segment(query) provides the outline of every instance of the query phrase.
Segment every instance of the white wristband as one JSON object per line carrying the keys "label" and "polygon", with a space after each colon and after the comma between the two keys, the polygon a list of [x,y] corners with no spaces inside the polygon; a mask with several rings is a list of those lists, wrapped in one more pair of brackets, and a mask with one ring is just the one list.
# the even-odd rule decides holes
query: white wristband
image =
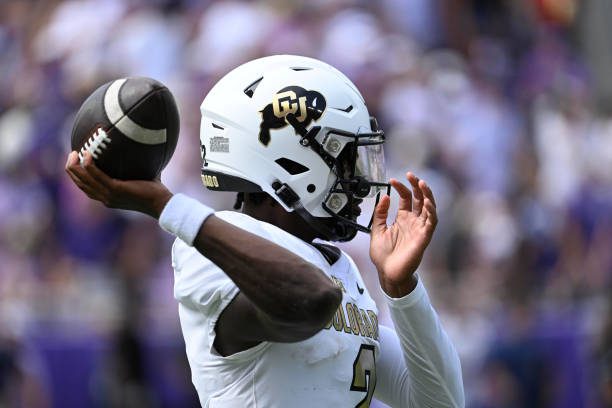
{"label": "white wristband", "polygon": [[207,206],[194,199],[183,194],[175,194],[168,202],[162,211],[159,218],[159,224],[162,229],[175,235],[189,245],[192,246],[202,224],[208,217],[214,214],[214,209]]}

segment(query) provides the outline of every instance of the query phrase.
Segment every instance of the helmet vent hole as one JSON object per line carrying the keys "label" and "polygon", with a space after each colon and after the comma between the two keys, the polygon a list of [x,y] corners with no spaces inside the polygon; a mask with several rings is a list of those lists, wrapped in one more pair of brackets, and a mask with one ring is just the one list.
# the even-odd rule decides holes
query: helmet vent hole
{"label": "helmet vent hole", "polygon": [[291,67],[290,69],[294,71],[301,71],[312,70],[312,68],[308,67]]}
{"label": "helmet vent hole", "polygon": [[218,129],[223,130],[225,129],[221,126],[213,122],[212,123],[212,127]]}
{"label": "helmet vent hole", "polygon": [[350,113],[353,109],[353,105],[349,105],[348,107],[344,108],[331,108],[333,109],[341,111],[346,113]]}
{"label": "helmet vent hole", "polygon": [[259,78],[244,89],[244,93],[250,98],[252,98],[256,89],[260,83],[263,79],[263,77],[261,77]]}
{"label": "helmet vent hole", "polygon": [[307,187],[307,191],[310,193],[311,193],[315,192],[316,188],[317,187],[313,184],[309,184]]}
{"label": "helmet vent hole", "polygon": [[281,166],[287,172],[292,175],[297,175],[309,171],[309,168],[306,167],[299,163],[287,158],[280,158],[274,161]]}

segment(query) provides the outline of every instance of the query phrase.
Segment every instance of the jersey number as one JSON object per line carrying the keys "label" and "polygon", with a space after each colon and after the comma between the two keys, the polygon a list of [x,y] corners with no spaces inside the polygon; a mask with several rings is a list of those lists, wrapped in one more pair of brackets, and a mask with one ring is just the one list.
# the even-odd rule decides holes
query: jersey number
{"label": "jersey number", "polygon": [[356,405],[356,408],[366,408],[370,406],[376,384],[375,348],[371,345],[362,344],[353,365],[353,377],[350,389],[352,391],[367,392],[366,396]]}

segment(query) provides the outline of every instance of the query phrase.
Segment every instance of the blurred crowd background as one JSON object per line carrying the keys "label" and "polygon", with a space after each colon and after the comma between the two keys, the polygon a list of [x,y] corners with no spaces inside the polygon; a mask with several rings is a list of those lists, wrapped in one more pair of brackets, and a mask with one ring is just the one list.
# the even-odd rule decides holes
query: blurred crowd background
{"label": "blurred crowd background", "polygon": [[[199,104],[214,82],[232,68],[255,57],[283,53],[316,57],[338,67],[354,80],[388,136],[387,161],[390,176],[401,177],[409,169],[430,182],[439,202],[440,224],[420,273],[462,359],[468,406],[476,408],[547,407],[612,407],[612,23],[612,9],[608,0],[303,0],[299,1],[93,0],[67,1],[1,0],[0,9],[0,407],[198,407],[185,355],[172,288],[173,280],[169,254],[172,238],[144,216],[111,210],[89,200],[73,186],[63,171],[74,114],[87,95],[104,82],[127,75],[151,76],[167,84],[179,102],[182,129],[178,149],[162,178],[172,190],[188,193],[219,209],[231,209],[235,195],[206,192],[199,179]],[[376,275],[367,258],[367,235],[343,246],[354,255],[373,295],[380,300]],[[389,323],[388,313],[381,307],[381,322]]]}

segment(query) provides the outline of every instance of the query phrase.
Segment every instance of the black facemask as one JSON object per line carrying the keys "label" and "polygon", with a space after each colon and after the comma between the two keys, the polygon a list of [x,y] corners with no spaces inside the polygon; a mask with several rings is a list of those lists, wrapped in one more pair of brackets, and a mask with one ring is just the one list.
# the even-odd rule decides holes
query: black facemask
{"label": "black facemask", "polygon": [[[340,130],[332,130],[328,133],[354,140],[345,145],[341,153],[336,157],[331,156],[316,139],[321,127],[315,126],[308,130],[291,114],[285,118],[301,137],[300,144],[311,148],[319,155],[336,175],[337,179],[321,204],[330,217],[316,217],[310,214],[299,202],[299,197],[285,184],[273,186],[278,196],[303,217],[324,239],[332,241],[349,241],[354,238],[358,231],[370,233],[373,219],[373,213],[367,226],[357,223],[357,218],[359,214],[359,205],[370,193],[374,189],[378,190],[375,207],[379,201],[381,192],[386,190],[386,194],[390,194],[391,185],[387,183],[370,181],[366,177],[357,174],[358,147],[380,145],[384,143],[384,132],[378,128],[376,120],[371,117],[371,124],[372,132],[362,133],[352,133]],[[337,200],[342,196],[346,196],[346,204],[339,210],[334,211],[328,204],[329,201]]]}

